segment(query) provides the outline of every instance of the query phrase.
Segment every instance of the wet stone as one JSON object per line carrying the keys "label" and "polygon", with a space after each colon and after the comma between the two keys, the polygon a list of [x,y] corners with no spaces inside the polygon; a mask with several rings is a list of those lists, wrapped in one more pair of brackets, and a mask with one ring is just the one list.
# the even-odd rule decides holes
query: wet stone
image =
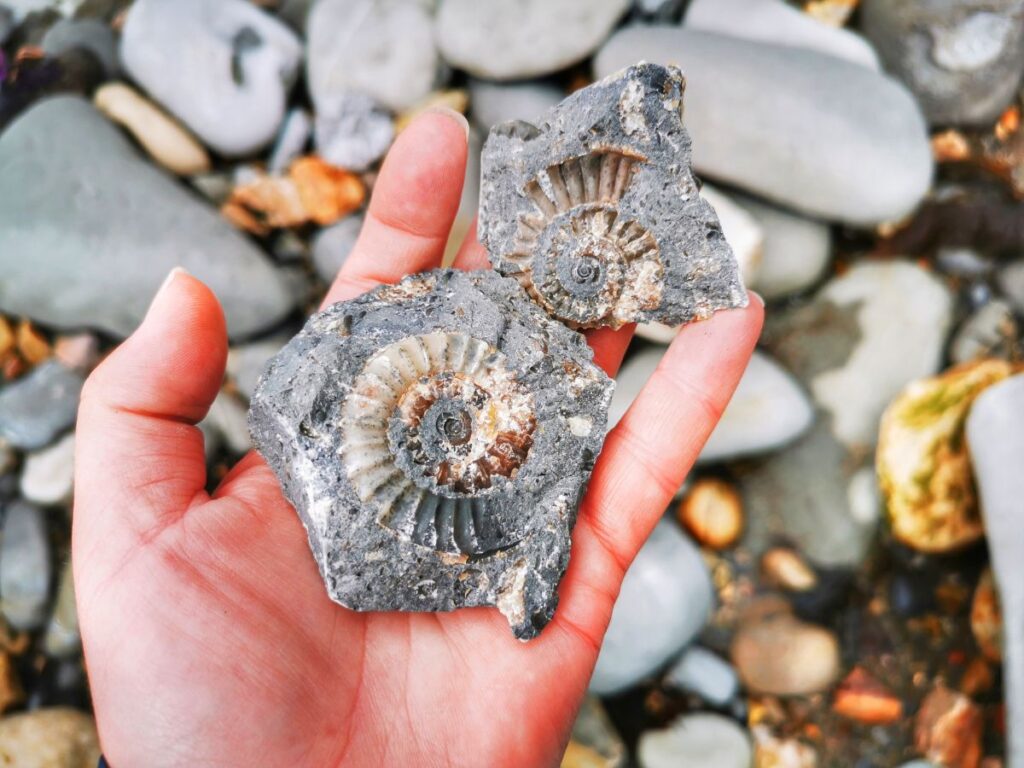
{"label": "wet stone", "polygon": [[546,317],[515,283],[492,272],[438,270],[379,288],[353,301],[338,303],[319,314],[273,360],[253,396],[250,423],[254,444],[271,465],[308,531],[311,547],[332,599],[355,610],[446,611],[469,606],[497,606],[520,639],[533,638],[551,620],[557,603],[556,588],[566,568],[577,508],[604,437],[612,383],[594,364],[583,337]]}
{"label": "wet stone", "polygon": [[498,272],[515,277],[549,314],[575,327],[619,326],[636,321],[675,325],[710,316],[715,310],[743,306],[747,300],[734,256],[713,208],[702,198],[690,169],[690,140],[681,118],[684,79],[679,69],[641,63],[571,95],[535,125],[518,120],[495,126],[483,148],[481,205],[478,232]]}

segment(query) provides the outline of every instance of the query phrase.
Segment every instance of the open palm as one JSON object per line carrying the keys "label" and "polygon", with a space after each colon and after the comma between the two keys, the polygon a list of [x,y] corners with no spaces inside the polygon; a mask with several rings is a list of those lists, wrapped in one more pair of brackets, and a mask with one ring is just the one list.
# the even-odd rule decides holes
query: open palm
{"label": "open palm", "polygon": [[[197,427],[222,383],[227,345],[223,314],[213,294],[199,281],[179,271],[164,284],[141,327],[96,370],[86,385],[79,417],[73,551],[80,620],[102,746],[113,768],[169,766],[556,766],[592,670],[625,570],[691,466],[737,383],[760,331],[762,307],[756,297],[747,309],[724,312],[683,330],[629,412],[609,435],[583,504],[556,615],[540,637],[526,644],[513,639],[505,619],[494,609],[469,609],[446,614],[354,613],[329,601],[308,547],[305,531],[266,464],[254,453],[241,460],[212,495],[206,493],[203,439]],[[383,282],[439,265],[460,196],[467,154],[464,127],[451,115],[432,113],[417,119],[398,139],[381,171],[360,240],[325,301],[349,299]],[[627,330],[590,335],[597,362],[614,375],[632,333]],[[487,261],[472,235],[458,256],[456,267],[479,268]]]}

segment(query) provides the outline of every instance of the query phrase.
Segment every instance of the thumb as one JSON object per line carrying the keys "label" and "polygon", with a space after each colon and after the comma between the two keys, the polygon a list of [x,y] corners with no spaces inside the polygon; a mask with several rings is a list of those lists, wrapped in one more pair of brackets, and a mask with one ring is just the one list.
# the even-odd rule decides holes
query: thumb
{"label": "thumb", "polygon": [[117,561],[135,544],[148,539],[181,516],[193,502],[205,499],[206,476],[202,434],[194,425],[205,416],[222,383],[227,351],[225,317],[214,295],[204,284],[179,268],[165,279],[140,327],[95,370],[84,386],[78,419],[75,464],[75,506],[73,537],[76,565],[100,549],[106,562]]}

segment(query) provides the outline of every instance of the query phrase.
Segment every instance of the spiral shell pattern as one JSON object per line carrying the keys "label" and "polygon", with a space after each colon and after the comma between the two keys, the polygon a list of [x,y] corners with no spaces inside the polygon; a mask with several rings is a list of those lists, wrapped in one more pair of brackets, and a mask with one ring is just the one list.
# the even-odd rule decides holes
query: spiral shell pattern
{"label": "spiral shell pattern", "polygon": [[513,478],[526,459],[534,437],[533,399],[508,369],[505,356],[489,344],[462,333],[436,332],[404,338],[381,349],[364,365],[342,407],[342,457],[346,475],[362,502],[375,504],[382,524],[420,544],[442,551],[472,554],[480,552],[483,540],[493,541],[500,533],[489,529],[488,496]]}
{"label": "spiral shell pattern", "polygon": [[514,249],[506,258],[515,267],[511,273],[550,314],[575,328],[617,327],[637,319],[639,313],[657,308],[661,301],[663,269],[656,238],[640,223],[620,216],[619,204],[643,158],[616,150],[601,150],[551,166],[527,184],[524,193],[532,200],[535,210],[519,217]]}

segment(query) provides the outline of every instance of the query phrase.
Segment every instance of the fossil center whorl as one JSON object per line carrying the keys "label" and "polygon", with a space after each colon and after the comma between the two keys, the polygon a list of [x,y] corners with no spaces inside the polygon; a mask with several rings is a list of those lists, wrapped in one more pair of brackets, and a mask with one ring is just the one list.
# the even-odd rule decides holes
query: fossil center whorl
{"label": "fossil center whorl", "polygon": [[405,532],[419,543],[439,548],[473,552],[487,517],[486,496],[505,481],[511,481],[526,460],[534,438],[533,398],[509,369],[507,357],[487,343],[460,333],[437,332],[405,338],[384,347],[370,358],[354,382],[343,407],[341,426],[343,432],[342,455],[346,475],[361,500],[377,505],[383,525]]}

